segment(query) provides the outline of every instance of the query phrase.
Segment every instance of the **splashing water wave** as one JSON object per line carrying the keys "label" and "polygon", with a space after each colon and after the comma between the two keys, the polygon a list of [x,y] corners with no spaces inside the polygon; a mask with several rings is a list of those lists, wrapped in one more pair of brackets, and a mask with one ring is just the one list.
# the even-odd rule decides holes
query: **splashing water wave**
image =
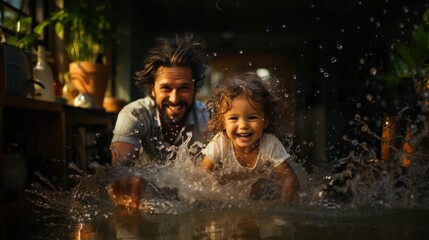
{"label": "splashing water wave", "polygon": [[[31,201],[42,208],[55,210],[65,217],[71,220],[71,225],[76,227],[76,223],[84,223],[107,219],[114,214],[116,208],[107,193],[107,185],[121,177],[134,176],[142,177],[155,186],[151,191],[162,189],[161,194],[142,194],[139,210],[142,214],[181,215],[193,212],[212,213],[222,211],[231,211],[242,210],[242,212],[258,211],[273,214],[284,214],[300,216],[309,216],[313,219],[329,219],[342,220],[359,219],[383,215],[402,209],[429,210],[429,163],[426,150],[415,149],[411,158],[412,162],[406,169],[401,164],[402,155],[399,150],[391,161],[383,161],[375,158],[371,150],[365,149],[364,154],[352,151],[349,156],[338,160],[333,164],[308,174],[300,164],[292,165],[300,181],[300,189],[298,195],[291,205],[280,200],[252,200],[248,198],[251,185],[261,178],[268,177],[267,173],[257,174],[242,180],[220,184],[218,176],[197,168],[198,158],[189,153],[188,142],[181,146],[170,149],[175,156],[175,160],[162,165],[138,166],[129,167],[92,164],[93,173],[90,174],[82,171],[72,163],[68,166],[77,173],[70,176],[77,184],[69,192],[57,188],[39,173],[40,182],[32,183],[32,189],[26,190],[35,196]],[[273,194],[273,192],[265,192],[264,194]],[[199,142],[197,147],[203,147]]]}

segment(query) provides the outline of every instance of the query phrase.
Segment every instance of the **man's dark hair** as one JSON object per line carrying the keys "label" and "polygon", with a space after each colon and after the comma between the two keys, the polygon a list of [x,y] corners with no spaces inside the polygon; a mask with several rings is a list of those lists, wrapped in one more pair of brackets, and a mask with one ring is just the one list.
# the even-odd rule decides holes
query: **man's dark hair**
{"label": "man's dark hair", "polygon": [[144,59],[143,68],[135,73],[136,85],[147,94],[149,94],[154,83],[158,68],[163,67],[185,66],[189,66],[191,69],[195,86],[197,90],[204,84],[204,80],[206,79],[209,65],[208,64],[208,55],[204,52],[205,44],[201,38],[197,37],[190,33],[186,33],[182,37],[177,35],[172,38],[158,38],[157,43],[153,48],[149,49],[149,55]]}

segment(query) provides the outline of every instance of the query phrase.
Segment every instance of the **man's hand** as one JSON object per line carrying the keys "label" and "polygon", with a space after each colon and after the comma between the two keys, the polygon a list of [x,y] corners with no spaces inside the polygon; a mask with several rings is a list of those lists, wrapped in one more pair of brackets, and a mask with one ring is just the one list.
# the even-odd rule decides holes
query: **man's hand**
{"label": "man's hand", "polygon": [[141,190],[145,185],[145,179],[138,177],[135,176],[131,177],[127,177],[119,180],[115,182],[109,184],[108,189],[108,193],[114,203],[118,206],[124,206],[128,208],[139,208]]}

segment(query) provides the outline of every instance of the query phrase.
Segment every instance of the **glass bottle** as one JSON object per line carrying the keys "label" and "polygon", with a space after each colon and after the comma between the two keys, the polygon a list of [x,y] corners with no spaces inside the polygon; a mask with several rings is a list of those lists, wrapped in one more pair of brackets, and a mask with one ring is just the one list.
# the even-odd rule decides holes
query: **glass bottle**
{"label": "glass bottle", "polygon": [[46,59],[46,54],[44,46],[38,46],[37,57],[37,62],[34,68],[33,67],[33,72],[34,80],[39,82],[41,84],[35,84],[35,99],[54,102],[55,100],[55,95],[53,86],[54,82],[52,71]]}

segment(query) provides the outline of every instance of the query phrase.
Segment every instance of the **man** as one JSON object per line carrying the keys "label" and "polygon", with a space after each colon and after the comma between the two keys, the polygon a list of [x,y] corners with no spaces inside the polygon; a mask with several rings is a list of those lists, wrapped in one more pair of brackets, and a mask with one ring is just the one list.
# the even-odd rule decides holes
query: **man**
{"label": "man", "polygon": [[186,132],[192,132],[192,139],[190,143],[197,141],[206,141],[205,128],[208,118],[208,113],[203,111],[204,105],[195,99],[196,92],[202,86],[207,75],[208,65],[207,55],[203,52],[204,46],[200,39],[196,38],[191,34],[186,34],[182,37],[176,36],[170,39],[164,38],[158,39],[157,45],[149,50],[149,55],[145,58],[143,69],[135,73],[136,85],[145,92],[147,97],[135,101],[124,107],[118,115],[111,146],[113,164],[125,161],[125,163],[139,159],[146,164],[154,161],[161,162],[165,161],[168,147],[172,145],[179,146],[186,137]]}
{"label": "man", "polygon": [[[182,37],[176,36],[170,39],[166,38],[159,38],[156,46],[150,49],[148,55],[145,59],[143,69],[135,73],[136,85],[146,93],[146,97],[127,104],[120,112],[115,126],[111,145],[112,157],[112,164],[132,165],[137,164],[163,163],[167,158],[169,145],[179,146],[187,137],[187,133],[192,132],[191,144],[197,141],[206,142],[207,138],[205,129],[209,116],[202,103],[195,99],[196,92],[202,86],[207,75],[208,67],[208,58],[204,51],[204,45],[202,41],[191,34],[186,34]],[[116,205],[124,205],[128,207],[139,207],[140,193],[145,184],[144,178],[135,177],[126,177],[109,185],[109,193]]]}

